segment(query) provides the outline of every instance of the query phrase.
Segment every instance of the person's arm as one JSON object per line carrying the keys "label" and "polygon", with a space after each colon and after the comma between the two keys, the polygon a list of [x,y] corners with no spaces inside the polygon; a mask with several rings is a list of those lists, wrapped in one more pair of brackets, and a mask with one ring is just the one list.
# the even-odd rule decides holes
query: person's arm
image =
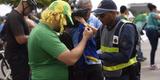
{"label": "person's arm", "polygon": [[34,28],[36,25],[36,24],[33,20],[29,19],[26,15],[25,19],[28,26],[30,30]]}
{"label": "person's arm", "polygon": [[160,10],[156,10],[158,11],[156,12],[160,14]]}
{"label": "person's arm", "polygon": [[[83,53],[83,51],[87,42],[87,41],[93,34],[93,32],[91,28],[85,28],[84,32],[83,33],[83,37],[79,44],[79,45],[70,51],[61,41],[60,43],[60,40],[54,36],[50,35],[46,35],[43,37],[48,39],[41,40],[40,45],[41,45],[41,49],[42,49],[53,57],[58,59],[59,61],[63,62],[68,65],[72,65],[76,63],[76,61],[80,58]],[[50,37],[45,37],[48,36]]]}
{"label": "person's arm", "polygon": [[100,54],[100,59],[113,63],[123,63],[128,62],[132,54],[133,50],[135,46],[135,42],[136,38],[135,40],[136,32],[134,26],[127,24],[123,29],[121,33],[119,47],[120,48],[119,51],[121,52],[117,53],[113,53],[115,54],[109,53]]}
{"label": "person's arm", "polygon": [[155,18],[160,20],[160,16],[158,15],[156,15]]}
{"label": "person's arm", "polygon": [[88,27],[92,29],[94,34],[96,33],[98,29],[88,24],[84,19],[84,18],[76,16],[74,18],[79,22],[85,26],[86,27]]}
{"label": "person's arm", "polygon": [[58,60],[62,61],[63,62],[68,65],[72,65],[76,63],[79,59],[83,53],[83,51],[88,40],[93,33],[94,32],[90,29],[92,28],[85,28],[85,30],[83,34],[83,37],[79,44],[73,49],[70,51],[68,50],[62,53],[58,56]]}
{"label": "person's arm", "polygon": [[22,44],[23,44],[27,43],[28,39],[28,35],[18,35],[20,36],[15,36],[17,43]]}
{"label": "person's arm", "polygon": [[153,16],[153,17],[160,20],[160,15],[157,14],[159,13],[155,13],[151,15]]}

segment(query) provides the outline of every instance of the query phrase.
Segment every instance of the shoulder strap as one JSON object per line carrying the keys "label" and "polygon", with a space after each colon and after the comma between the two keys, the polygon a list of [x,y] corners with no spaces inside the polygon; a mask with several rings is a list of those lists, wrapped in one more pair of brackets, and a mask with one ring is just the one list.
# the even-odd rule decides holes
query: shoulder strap
{"label": "shoulder strap", "polygon": [[133,51],[132,54],[133,52],[132,57],[136,56],[137,50],[137,45],[141,44],[140,43],[140,38],[136,25],[131,22],[125,21],[122,20],[122,22],[125,24],[122,25],[120,30],[119,31],[119,35],[120,35],[124,27],[124,25],[129,24],[133,25],[136,32],[135,39],[135,45],[133,46],[135,46]]}
{"label": "shoulder strap", "polygon": [[117,27],[114,33],[113,39],[112,44],[113,42],[113,47],[118,47],[119,40],[119,36],[120,36],[122,30],[125,23],[120,20],[117,24]]}
{"label": "shoulder strap", "polygon": [[[136,35],[138,36],[136,37],[137,39],[136,39],[136,45],[138,41],[140,40],[139,35],[138,35],[138,30],[137,30],[136,25],[133,24],[132,22],[122,19],[121,22],[118,25],[117,29],[116,29],[114,36],[118,36],[118,42],[119,42],[119,37],[120,37],[121,33],[126,24],[130,24],[133,25],[136,31]],[[118,47],[118,44],[113,44],[114,47]],[[138,40],[138,41],[137,41]]]}

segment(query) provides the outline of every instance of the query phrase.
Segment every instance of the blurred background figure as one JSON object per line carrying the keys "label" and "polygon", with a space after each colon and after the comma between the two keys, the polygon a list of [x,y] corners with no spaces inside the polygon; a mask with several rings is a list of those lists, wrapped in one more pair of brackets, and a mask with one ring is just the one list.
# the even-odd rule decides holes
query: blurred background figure
{"label": "blurred background figure", "polygon": [[158,33],[159,29],[159,25],[160,23],[157,21],[160,20],[160,15],[158,15],[157,11],[157,7],[153,4],[152,3],[148,3],[148,5],[147,6],[150,12],[149,11],[147,22],[146,30],[146,34],[149,40],[151,46],[150,59],[150,68],[151,70],[155,70],[158,69],[158,68],[155,63],[155,54],[157,49],[159,36],[159,31]]}
{"label": "blurred background figure", "polygon": [[4,17],[0,17],[0,32],[1,32],[3,28],[6,21],[7,16],[2,16]]}
{"label": "blurred background figure", "polygon": [[2,16],[4,17],[0,17],[0,50],[4,49],[4,40],[5,42],[4,37],[4,31],[3,31],[5,24],[6,20],[6,16]]}
{"label": "blurred background figure", "polygon": [[127,7],[123,5],[120,7],[120,18],[122,19],[129,20],[129,11]]}
{"label": "blurred background figure", "polygon": [[35,10],[33,10],[32,13],[31,13],[28,15],[29,19],[33,20],[35,23],[39,23],[39,17],[40,19],[39,14],[41,13],[39,13]]}
{"label": "blurred background figure", "polygon": [[137,58],[139,62],[140,61],[141,62],[146,60],[147,58],[143,56],[143,53],[141,49],[141,45],[142,37],[140,36],[145,35],[143,31],[146,26],[147,22],[146,23],[147,19],[146,21],[147,13],[142,13],[138,15],[137,15],[134,20],[133,23],[136,25],[139,36],[139,45],[137,46],[138,54]]}

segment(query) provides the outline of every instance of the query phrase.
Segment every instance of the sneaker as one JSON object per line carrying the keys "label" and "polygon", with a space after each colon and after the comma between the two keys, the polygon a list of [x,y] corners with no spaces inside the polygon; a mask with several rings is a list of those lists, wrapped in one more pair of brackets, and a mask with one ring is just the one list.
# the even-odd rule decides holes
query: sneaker
{"label": "sneaker", "polygon": [[159,68],[154,64],[150,66],[150,70],[157,70]]}
{"label": "sneaker", "polygon": [[145,57],[143,57],[142,60],[142,62],[148,59]]}

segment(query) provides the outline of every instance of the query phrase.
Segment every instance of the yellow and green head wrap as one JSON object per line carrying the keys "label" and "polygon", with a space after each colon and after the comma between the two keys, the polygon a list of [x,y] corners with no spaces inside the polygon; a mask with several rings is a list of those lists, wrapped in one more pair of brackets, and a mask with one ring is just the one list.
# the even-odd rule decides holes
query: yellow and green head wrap
{"label": "yellow and green head wrap", "polygon": [[60,23],[60,32],[63,32],[64,30],[64,26],[67,25],[67,21],[68,19],[70,23],[73,24],[73,22],[71,16],[71,9],[70,5],[66,2],[61,0],[57,0],[57,1],[52,2],[47,9],[42,12],[41,16],[41,20],[43,23],[52,24],[54,20],[55,19],[60,21],[59,25]]}

